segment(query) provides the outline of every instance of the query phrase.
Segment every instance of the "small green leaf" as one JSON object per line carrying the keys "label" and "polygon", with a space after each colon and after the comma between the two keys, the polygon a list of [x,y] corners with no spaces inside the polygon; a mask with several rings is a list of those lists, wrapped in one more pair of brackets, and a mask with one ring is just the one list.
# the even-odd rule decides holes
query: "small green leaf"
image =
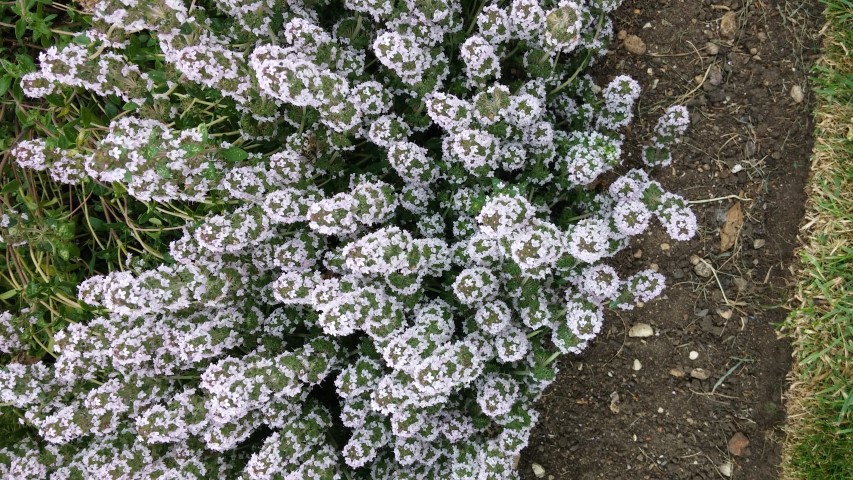
{"label": "small green leaf", "polygon": [[24,18],[20,18],[15,24],[15,36],[17,40],[22,40],[26,31],[27,23]]}
{"label": "small green leaf", "polygon": [[28,298],[36,298],[39,294],[43,292],[43,285],[34,281],[30,281],[27,285],[25,289],[25,293]]}
{"label": "small green leaf", "polygon": [[107,115],[111,118],[115,116],[119,113],[117,108],[116,105],[109,101],[107,101],[104,105],[104,109]]}
{"label": "small green leaf", "polygon": [[0,193],[4,194],[8,194],[14,192],[20,188],[20,184],[21,185],[19,180],[13,180],[8,183],[2,187],[2,190],[0,190]]}
{"label": "small green leaf", "polygon": [[13,289],[0,294],[0,300],[7,300],[11,298],[12,298],[18,294],[18,290]]}
{"label": "small green leaf", "polygon": [[89,39],[89,37],[84,34],[81,34],[76,36],[71,40],[75,43],[81,45],[87,45],[91,43],[91,39]]}
{"label": "small green leaf", "polygon": [[0,96],[4,95],[11,85],[12,81],[12,77],[11,77],[7,75],[0,78]]}
{"label": "small green leaf", "polygon": [[231,147],[224,149],[220,150],[221,155],[223,159],[229,162],[234,163],[242,161],[248,159],[248,153],[241,148],[237,147]]}

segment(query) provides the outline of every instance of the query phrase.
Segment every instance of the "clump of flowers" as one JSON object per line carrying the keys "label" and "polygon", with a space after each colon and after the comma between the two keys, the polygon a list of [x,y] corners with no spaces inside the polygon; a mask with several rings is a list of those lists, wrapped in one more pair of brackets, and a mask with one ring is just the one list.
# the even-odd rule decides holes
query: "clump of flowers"
{"label": "clump of flowers", "polygon": [[[40,440],[0,453],[1,476],[52,474],[55,478],[516,479],[511,458],[522,450],[538,418],[532,406],[556,375],[557,355],[581,352],[600,333],[607,308],[631,309],[658,296],[666,283],[658,272],[620,273],[605,263],[658,220],[673,239],[686,240],[696,232],[696,220],[683,198],[665,191],[643,171],[621,168],[622,128],[631,121],[641,86],[623,75],[600,88],[575,69],[600,55],[611,26],[605,16],[619,3],[611,0],[489,2],[473,13],[456,2],[363,0],[294,2],[216,0],[201,6],[184,0],[102,0],[95,5],[92,29],[66,48],[47,51],[23,82],[26,94],[39,97],[78,87],[127,102],[93,146],[72,146],[38,140],[20,143],[12,152],[20,166],[44,170],[68,183],[92,183],[123,190],[142,202],[178,202],[194,212],[160,265],[93,276],[79,286],[78,297],[95,317],[54,334],[55,362],[0,367],[0,401],[19,409]],[[666,111],[644,156],[650,166],[662,165],[690,121],[683,106]],[[0,351],[20,349],[26,314],[0,313]],[[142,36],[159,46],[162,69],[129,53]],[[7,211],[0,218],[0,235],[16,240],[21,216]]]}
{"label": "clump of flowers", "polygon": [[659,119],[654,131],[654,135],[651,140],[651,144],[645,147],[643,151],[643,158],[647,165],[652,167],[661,166],[667,166],[672,163],[671,146],[678,142],[690,123],[689,113],[686,107],[682,106],[672,106],[667,109]]}

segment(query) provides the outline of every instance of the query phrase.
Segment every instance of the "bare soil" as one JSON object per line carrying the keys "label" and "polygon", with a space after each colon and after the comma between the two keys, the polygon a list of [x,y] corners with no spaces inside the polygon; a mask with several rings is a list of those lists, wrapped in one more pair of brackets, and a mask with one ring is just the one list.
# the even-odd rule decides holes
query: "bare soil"
{"label": "bare soil", "polygon": [[[790,345],[777,337],[775,326],[786,316],[794,248],[803,211],[813,130],[808,72],[818,53],[817,31],[822,21],[818,1],[734,0],[628,0],[619,8],[614,23],[622,38],[636,34],[647,46],[644,54],[629,53],[617,39],[611,53],[591,69],[601,85],[617,74],[629,74],[644,87],[636,121],[626,133],[627,168],[640,165],[639,152],[665,107],[682,103],[690,108],[692,124],[683,143],[674,150],[674,164],[653,174],[665,187],[695,201],[717,199],[693,205],[702,232],[690,242],[671,242],[658,227],[615,260],[625,273],[655,265],[670,281],[666,296],[631,312],[610,312],[603,333],[582,356],[562,359],[560,376],[539,402],[540,422],[520,460],[522,480],[535,479],[533,463],[542,467],[540,479],[667,479],[704,480],[729,478],[751,480],[777,479],[785,414],[786,375],[791,363]],[[650,324],[655,334],[646,338],[629,337],[628,330],[637,323]]]}

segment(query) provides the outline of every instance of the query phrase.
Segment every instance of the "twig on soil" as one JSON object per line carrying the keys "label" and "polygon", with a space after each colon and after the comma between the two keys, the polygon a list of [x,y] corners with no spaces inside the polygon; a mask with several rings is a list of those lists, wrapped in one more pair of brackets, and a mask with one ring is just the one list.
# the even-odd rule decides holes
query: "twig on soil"
{"label": "twig on soil", "polygon": [[707,265],[710,269],[714,277],[721,292],[724,301],[727,306],[731,306],[732,305],[726,296],[725,291],[717,274],[717,270],[707,261],[701,258],[700,261]]}
{"label": "twig on soil", "polygon": [[693,93],[700,89],[709,75],[710,71],[714,64],[712,62],[705,71],[701,81],[697,86],[685,94],[679,97],[674,103],[676,104],[680,104],[684,102],[691,97]]}
{"label": "twig on soil", "polygon": [[742,201],[752,201],[752,199],[748,198],[741,197],[737,195],[727,195],[729,196],[717,197],[708,199],[698,200],[688,200],[688,204],[692,205],[693,204],[701,204],[719,201],[734,199]]}

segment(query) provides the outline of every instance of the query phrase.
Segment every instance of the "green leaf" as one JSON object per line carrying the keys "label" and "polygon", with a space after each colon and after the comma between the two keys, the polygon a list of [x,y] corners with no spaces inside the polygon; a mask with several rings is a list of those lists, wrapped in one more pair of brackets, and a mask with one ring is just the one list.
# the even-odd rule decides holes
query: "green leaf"
{"label": "green leaf", "polygon": [[27,23],[24,18],[20,18],[15,24],[15,36],[17,40],[22,40],[26,31]]}
{"label": "green leaf", "polygon": [[12,81],[12,77],[11,77],[7,75],[0,78],[0,96],[4,95],[11,85]]}
{"label": "green leaf", "polygon": [[89,39],[85,34],[81,34],[76,36],[71,40],[75,43],[81,45],[87,45],[91,43],[91,39]]}
{"label": "green leaf", "polygon": [[93,124],[100,124],[100,119],[92,110],[85,106],[82,106],[80,110],[80,116],[81,124],[85,127],[89,127]]}
{"label": "green leaf", "polygon": [[61,244],[57,246],[56,247],[56,254],[63,260],[67,261],[71,258],[71,254],[70,250],[67,245]]}
{"label": "green leaf", "polygon": [[34,281],[30,281],[27,285],[25,289],[25,293],[28,298],[34,298],[43,292],[43,285]]}
{"label": "green leaf", "polygon": [[242,161],[248,159],[248,153],[241,148],[237,147],[230,147],[219,151],[223,159],[229,162],[234,163]]}
{"label": "green leaf", "polygon": [[0,294],[0,300],[7,300],[11,298],[12,298],[18,294],[18,290],[13,289]]}
{"label": "green leaf", "polygon": [[20,188],[20,184],[21,185],[19,180],[13,180],[8,183],[2,187],[2,190],[0,190],[0,193],[5,194],[9,194],[16,191]]}
{"label": "green leaf", "polygon": [[104,109],[107,116],[111,118],[115,116],[119,113],[117,108],[115,104],[109,101],[107,101],[104,105]]}

